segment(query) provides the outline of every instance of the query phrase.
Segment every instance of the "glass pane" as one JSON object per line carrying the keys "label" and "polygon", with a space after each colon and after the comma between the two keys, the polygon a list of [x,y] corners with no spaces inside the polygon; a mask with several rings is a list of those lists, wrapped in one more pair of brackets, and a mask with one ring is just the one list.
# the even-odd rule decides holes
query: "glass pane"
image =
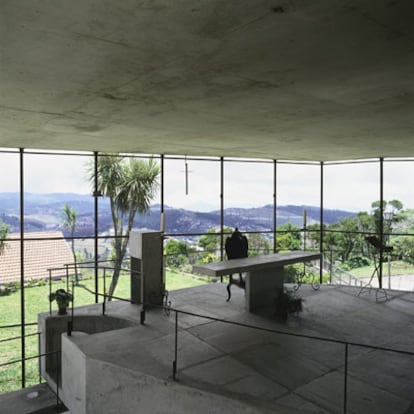
{"label": "glass pane", "polygon": [[[88,180],[88,164],[93,158],[85,156],[27,153],[24,157],[24,180],[25,196],[24,200],[25,226],[25,232],[39,232],[39,237],[49,237],[49,233],[53,231],[60,231],[67,237],[82,237],[94,235],[94,203]],[[75,216],[73,221],[70,215]]]}
{"label": "glass pane", "polygon": [[237,226],[242,232],[255,231],[273,231],[273,187],[274,167],[272,162],[246,162],[226,161],[224,165],[224,226],[233,229]]}
{"label": "glass pane", "polygon": [[384,231],[395,233],[414,233],[414,213],[410,210],[414,210],[414,192],[411,190],[412,186],[412,178],[414,174],[414,160],[412,161],[384,161],[384,199],[386,202],[384,220]]}
{"label": "glass pane", "polygon": [[[129,215],[132,210],[134,217],[132,228],[158,230],[160,229],[160,168],[158,159],[123,156],[108,156],[102,155],[98,157],[98,182],[102,183],[99,189],[102,196],[98,198],[98,232],[100,235],[125,236],[129,225]],[[127,208],[118,209],[114,208],[114,212],[116,216],[117,228],[114,230],[114,219],[111,211],[111,191],[113,195],[121,189],[124,190],[125,197],[123,201]],[[115,195],[112,196],[115,207],[117,206]],[[121,178],[120,173],[125,173],[126,180]],[[148,182],[148,178],[151,184],[144,186],[142,182]],[[116,184],[117,188],[116,192],[110,189]],[[131,181],[131,177],[137,178]],[[147,181],[141,179],[147,177]],[[145,205],[147,201],[149,206]]]}
{"label": "glass pane", "polygon": [[347,217],[349,213],[366,212],[370,212],[372,203],[379,200],[379,191],[380,185],[379,178],[379,162],[368,162],[364,163],[352,163],[333,165],[324,165],[324,209],[340,210],[338,213],[344,212]]}
{"label": "glass pane", "polygon": [[[18,238],[20,234],[20,158],[19,153],[0,152],[0,247],[4,246],[0,251],[0,364],[21,359],[21,306],[21,286],[20,281],[21,277],[20,262],[20,244]],[[21,388],[21,363],[0,367],[0,393],[15,390]]]}
{"label": "glass pane", "polygon": [[386,245],[391,246],[392,251],[386,253],[386,263],[383,267],[383,286],[389,288],[400,290],[414,290],[414,195],[412,189],[412,177],[414,173],[414,160],[408,161],[384,161],[384,199],[386,203],[384,211],[384,241]]}
{"label": "glass pane", "polygon": [[219,260],[219,253],[218,248],[220,241],[220,237],[208,235],[190,239],[187,237],[168,237],[164,242],[164,255],[166,286],[167,291],[191,287],[207,283],[212,280],[204,275],[194,275],[192,272],[192,265],[196,263],[202,263],[208,261],[215,261]]}
{"label": "glass pane", "polygon": [[20,278],[21,280],[19,243],[15,240],[20,237],[20,189],[19,174],[20,157],[18,153],[14,153],[0,152],[0,247],[4,247],[0,251],[0,326],[16,324],[20,323]]}
{"label": "glass pane", "polygon": [[316,164],[295,164],[279,163],[277,166],[277,228],[276,245],[277,251],[318,249],[318,247],[312,240],[317,240],[319,236],[320,208],[320,165]]}
{"label": "glass pane", "polygon": [[362,162],[337,165],[326,165],[324,169],[324,196],[325,218],[324,249],[325,255],[333,265],[330,271],[333,283],[340,282],[360,286],[368,283],[375,269],[375,264],[378,258],[376,249],[372,243],[372,237],[378,237],[379,229],[375,204],[379,203],[380,193],[380,167],[379,162]]}
{"label": "glass pane", "polygon": [[212,228],[220,228],[220,162],[217,160],[213,161],[209,160],[189,159],[170,159],[166,158],[164,161],[164,202],[166,219],[165,224],[166,225],[165,232],[169,234],[196,233],[201,234]]}

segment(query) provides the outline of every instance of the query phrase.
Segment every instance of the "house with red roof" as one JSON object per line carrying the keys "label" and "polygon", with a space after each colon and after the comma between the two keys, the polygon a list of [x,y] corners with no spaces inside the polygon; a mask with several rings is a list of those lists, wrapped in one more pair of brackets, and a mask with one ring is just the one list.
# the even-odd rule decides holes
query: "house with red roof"
{"label": "house with red roof", "polygon": [[[60,278],[66,276],[66,270],[63,265],[74,263],[74,258],[70,246],[65,239],[61,231],[52,231],[50,232],[35,232],[25,233],[23,242],[24,250],[24,280],[27,281],[45,279],[49,277],[49,273],[48,269],[53,269],[52,274],[52,278]],[[20,233],[9,233],[6,240],[3,253],[0,256],[0,284],[19,281],[21,280],[21,246]]]}

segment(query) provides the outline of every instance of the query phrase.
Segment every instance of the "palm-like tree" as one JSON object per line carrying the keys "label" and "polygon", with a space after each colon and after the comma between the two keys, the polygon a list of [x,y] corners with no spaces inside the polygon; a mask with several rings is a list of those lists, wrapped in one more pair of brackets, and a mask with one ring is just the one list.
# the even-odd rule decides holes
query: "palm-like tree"
{"label": "palm-like tree", "polygon": [[74,260],[75,274],[75,278],[77,284],[78,282],[77,259],[76,256],[74,235],[77,222],[77,213],[75,209],[64,203],[63,210],[64,215],[63,218],[63,226],[70,230],[71,238],[71,248]]}
{"label": "palm-like tree", "polygon": [[[151,200],[154,198],[158,190],[158,179],[160,171],[159,165],[155,161],[151,159],[147,161],[124,157],[116,154],[109,154],[99,157],[97,168],[97,190],[104,196],[108,197],[110,202],[110,207],[114,229],[114,239],[113,243],[114,253],[114,271],[108,294],[113,295],[118,282],[122,263],[126,253],[129,239],[129,235],[132,228],[136,213],[146,213],[149,209]],[[93,165],[89,164],[89,173],[91,185],[95,188],[94,173]]]}

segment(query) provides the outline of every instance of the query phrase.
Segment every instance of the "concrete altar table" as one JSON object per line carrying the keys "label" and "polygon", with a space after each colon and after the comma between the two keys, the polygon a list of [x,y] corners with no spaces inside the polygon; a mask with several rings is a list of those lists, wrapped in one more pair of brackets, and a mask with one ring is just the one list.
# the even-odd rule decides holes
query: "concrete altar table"
{"label": "concrete altar table", "polygon": [[193,272],[204,274],[214,277],[246,272],[245,283],[245,289],[246,307],[249,312],[260,307],[273,306],[276,297],[277,289],[283,287],[284,265],[307,262],[314,260],[320,260],[321,253],[298,251],[292,252],[255,256],[199,265],[193,265]]}

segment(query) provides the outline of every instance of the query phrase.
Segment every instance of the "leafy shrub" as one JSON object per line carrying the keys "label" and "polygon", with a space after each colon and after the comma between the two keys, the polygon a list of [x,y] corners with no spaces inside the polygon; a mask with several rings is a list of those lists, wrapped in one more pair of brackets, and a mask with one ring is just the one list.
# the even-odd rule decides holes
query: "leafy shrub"
{"label": "leafy shrub", "polygon": [[371,263],[369,259],[363,256],[353,256],[346,261],[344,262],[342,267],[347,269],[348,270],[362,267],[369,266]]}
{"label": "leafy shrub", "polygon": [[0,285],[0,296],[5,296],[10,295],[10,294],[12,291],[10,287],[5,285]]}
{"label": "leafy shrub", "polygon": [[284,267],[284,282],[287,283],[295,283],[302,274],[303,272],[303,264],[296,264],[294,265],[289,265]]}
{"label": "leafy shrub", "polygon": [[287,319],[289,314],[294,313],[298,313],[303,310],[302,303],[303,299],[299,297],[296,293],[286,288],[279,288],[277,292],[275,304],[275,315],[283,320]]}

